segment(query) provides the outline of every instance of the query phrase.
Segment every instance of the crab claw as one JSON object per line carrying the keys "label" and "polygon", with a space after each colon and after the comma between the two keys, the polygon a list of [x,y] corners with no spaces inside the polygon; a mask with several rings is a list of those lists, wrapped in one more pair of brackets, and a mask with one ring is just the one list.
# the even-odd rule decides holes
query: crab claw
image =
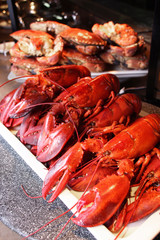
{"label": "crab claw", "polygon": [[45,200],[46,198],[46,197],[49,193],[49,192],[55,185],[58,181],[60,179],[59,183],[57,184],[56,188],[53,193],[51,197],[48,202],[53,202],[58,196],[65,187],[69,180],[70,176],[77,168],[82,160],[83,156],[83,151],[79,142],[78,142],[73,146],[63,155],[61,156],[49,170],[44,180],[42,190],[42,195]]}
{"label": "crab claw", "polygon": [[108,220],[111,218],[121,205],[127,195],[130,188],[130,182],[127,176],[124,175],[120,176],[114,174],[112,175],[107,177],[103,179],[88,192],[84,195],[82,196],[78,202],[77,209],[78,215],[77,217],[72,219],[73,222],[78,225],[84,227],[88,227],[97,226],[103,224]]}

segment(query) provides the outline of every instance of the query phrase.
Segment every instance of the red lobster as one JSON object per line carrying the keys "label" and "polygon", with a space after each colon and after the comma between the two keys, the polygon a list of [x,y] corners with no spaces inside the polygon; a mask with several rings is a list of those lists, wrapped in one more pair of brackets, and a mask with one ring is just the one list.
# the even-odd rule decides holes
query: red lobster
{"label": "red lobster", "polygon": [[85,123],[85,128],[89,128],[89,133],[98,132],[98,134],[105,134],[108,132],[119,132],[126,126],[136,118],[140,112],[142,107],[142,104],[140,98],[136,95],[131,93],[127,93],[127,94],[120,95],[115,98],[112,104],[108,107],[104,106],[104,108],[100,113],[85,120],[86,124]]}
{"label": "red lobster", "polygon": [[0,105],[0,119],[5,126],[9,127],[13,127],[20,124],[23,119],[15,119],[22,116],[22,113],[28,113],[29,111],[28,107],[30,107],[35,104],[50,101],[54,100],[53,99],[60,90],[63,90],[58,86],[61,85],[64,87],[68,87],[76,82],[80,78],[91,75],[88,69],[82,66],[70,65],[72,66],[57,66],[43,70],[37,75],[27,78],[27,80],[16,89],[11,92],[5,97],[1,100]]}
{"label": "red lobster", "polygon": [[38,140],[37,147],[37,158],[42,162],[46,162],[58,155],[61,151],[67,142],[70,140],[74,133],[75,129],[79,127],[80,121],[86,118],[87,116],[92,115],[92,113],[99,110],[103,101],[111,102],[119,91],[120,83],[119,85],[119,80],[115,75],[109,74],[103,74],[103,75],[96,77],[93,79],[89,77],[83,78],[78,82],[70,87],[65,91],[64,91],[55,99],[54,103],[55,103],[51,109],[47,114]]}
{"label": "red lobster", "polygon": [[[107,140],[97,137],[99,138],[91,138],[85,139],[82,143],[78,142],[72,147],[50,167],[43,184],[42,193],[43,197],[46,198],[47,194],[56,183],[58,179],[62,178],[61,179],[52,196],[50,202],[54,200],[66,185],[69,182],[70,187],[80,191],[83,191],[88,183],[97,165],[89,165],[88,168],[83,169],[78,176],[77,172],[75,175],[73,174],[77,169],[80,164],[82,164],[84,152],[92,152],[97,153],[102,147]],[[95,116],[91,118],[86,124],[85,122],[85,127],[95,133],[94,129],[99,131],[100,135],[101,133],[105,134],[109,132],[114,132],[121,131],[125,126],[138,115],[141,109],[141,102],[139,98],[134,94],[129,93],[123,95],[117,96],[113,102],[110,106],[105,108],[99,113]],[[97,173],[92,181],[91,186],[93,186],[98,180],[102,178],[108,174],[113,174],[113,169],[99,167]]]}
{"label": "red lobster", "polygon": [[160,207],[160,149],[155,148],[152,152],[151,157],[147,158],[148,162],[149,162],[148,166],[146,166],[140,181],[139,186],[136,192],[135,199],[135,201],[129,205],[127,207],[126,211],[127,211],[125,219],[126,224],[127,223],[136,221],[148,215]]}
{"label": "red lobster", "polygon": [[113,161],[114,167],[117,162],[117,173],[106,177],[80,198],[78,202],[77,207],[78,216],[71,220],[79,226],[88,227],[96,226],[104,223],[110,219],[114,215],[121,205],[127,196],[129,192],[130,188],[130,182],[133,176],[133,168],[127,168],[136,159],[152,150],[160,141],[160,114],[150,114],[142,118],[137,119],[134,123],[127,128],[122,131],[104,145],[97,155],[97,161],[108,163],[110,165]]}

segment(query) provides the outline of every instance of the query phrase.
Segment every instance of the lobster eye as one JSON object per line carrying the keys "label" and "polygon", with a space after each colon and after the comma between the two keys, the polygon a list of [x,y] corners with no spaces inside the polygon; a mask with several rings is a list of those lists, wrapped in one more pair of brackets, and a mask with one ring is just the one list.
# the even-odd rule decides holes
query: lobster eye
{"label": "lobster eye", "polygon": [[152,171],[148,173],[147,177],[150,178],[154,177],[154,172]]}
{"label": "lobster eye", "polygon": [[107,150],[108,151],[103,152],[103,156],[106,156],[110,154],[111,153]]}

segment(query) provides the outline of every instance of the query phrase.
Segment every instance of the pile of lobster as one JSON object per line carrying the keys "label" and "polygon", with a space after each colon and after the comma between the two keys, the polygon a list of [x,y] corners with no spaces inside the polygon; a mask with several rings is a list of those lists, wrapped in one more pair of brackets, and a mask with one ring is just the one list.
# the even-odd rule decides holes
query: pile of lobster
{"label": "pile of lobster", "polygon": [[18,75],[30,74],[37,73],[44,68],[57,65],[75,64],[85,66],[92,72],[103,72],[110,68],[111,71],[113,65],[119,65],[124,68],[131,69],[146,69],[148,66],[148,58],[146,52],[146,44],[144,38],[140,36],[127,24],[115,24],[111,21],[102,25],[95,23],[90,31],[83,29],[70,27],[64,24],[53,21],[47,21],[43,22],[33,22],[30,26],[31,29],[15,31],[10,35],[17,41],[14,46],[10,50],[10,54],[11,56],[10,61],[12,64],[11,71]]}
{"label": "pile of lobster", "polygon": [[[138,96],[132,93],[119,95],[120,85],[119,80],[115,75],[109,74],[103,74],[95,78],[91,78],[89,70],[83,66],[71,65],[69,66],[58,66],[42,70],[38,75],[28,77],[26,81],[2,99],[0,103],[0,119],[3,124],[9,128],[19,126],[17,136],[23,144],[31,146],[29,149],[34,153],[38,160],[42,162],[48,169],[42,188],[42,195],[45,200],[48,194],[52,194],[48,202],[53,202],[63,190],[66,187],[72,188],[73,190],[83,192],[82,197],[78,200],[77,207],[77,216],[72,218],[73,222],[82,227],[91,227],[104,224],[113,232],[117,232],[129,223],[136,221],[148,215],[160,207],[160,149],[158,146],[160,142],[160,114],[150,114],[144,117],[139,116],[141,109],[141,101]],[[131,189],[134,185],[138,186],[135,196],[131,196]],[[51,190],[55,187],[54,191]]]}

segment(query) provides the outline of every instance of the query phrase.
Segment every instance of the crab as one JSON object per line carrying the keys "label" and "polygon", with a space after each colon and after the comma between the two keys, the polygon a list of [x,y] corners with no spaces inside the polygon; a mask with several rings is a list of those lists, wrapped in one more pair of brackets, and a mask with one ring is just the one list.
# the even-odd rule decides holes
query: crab
{"label": "crab", "polygon": [[65,41],[66,45],[73,46],[80,52],[87,55],[94,55],[105,49],[107,42],[101,38],[101,37],[96,34],[91,32],[84,29],[74,28],[68,28],[59,34],[62,38]]}
{"label": "crab", "polygon": [[56,36],[65,30],[71,28],[68,25],[64,24],[54,21],[43,21],[39,22],[33,22],[30,24],[30,28],[31,30],[42,31],[47,32],[55,36]]}
{"label": "crab", "polygon": [[86,67],[92,72],[103,72],[106,68],[106,63],[99,57],[95,55],[86,55],[80,52],[75,49],[70,48],[68,47],[63,50],[61,58],[59,62],[60,64],[65,65],[72,64],[81,65]]}

